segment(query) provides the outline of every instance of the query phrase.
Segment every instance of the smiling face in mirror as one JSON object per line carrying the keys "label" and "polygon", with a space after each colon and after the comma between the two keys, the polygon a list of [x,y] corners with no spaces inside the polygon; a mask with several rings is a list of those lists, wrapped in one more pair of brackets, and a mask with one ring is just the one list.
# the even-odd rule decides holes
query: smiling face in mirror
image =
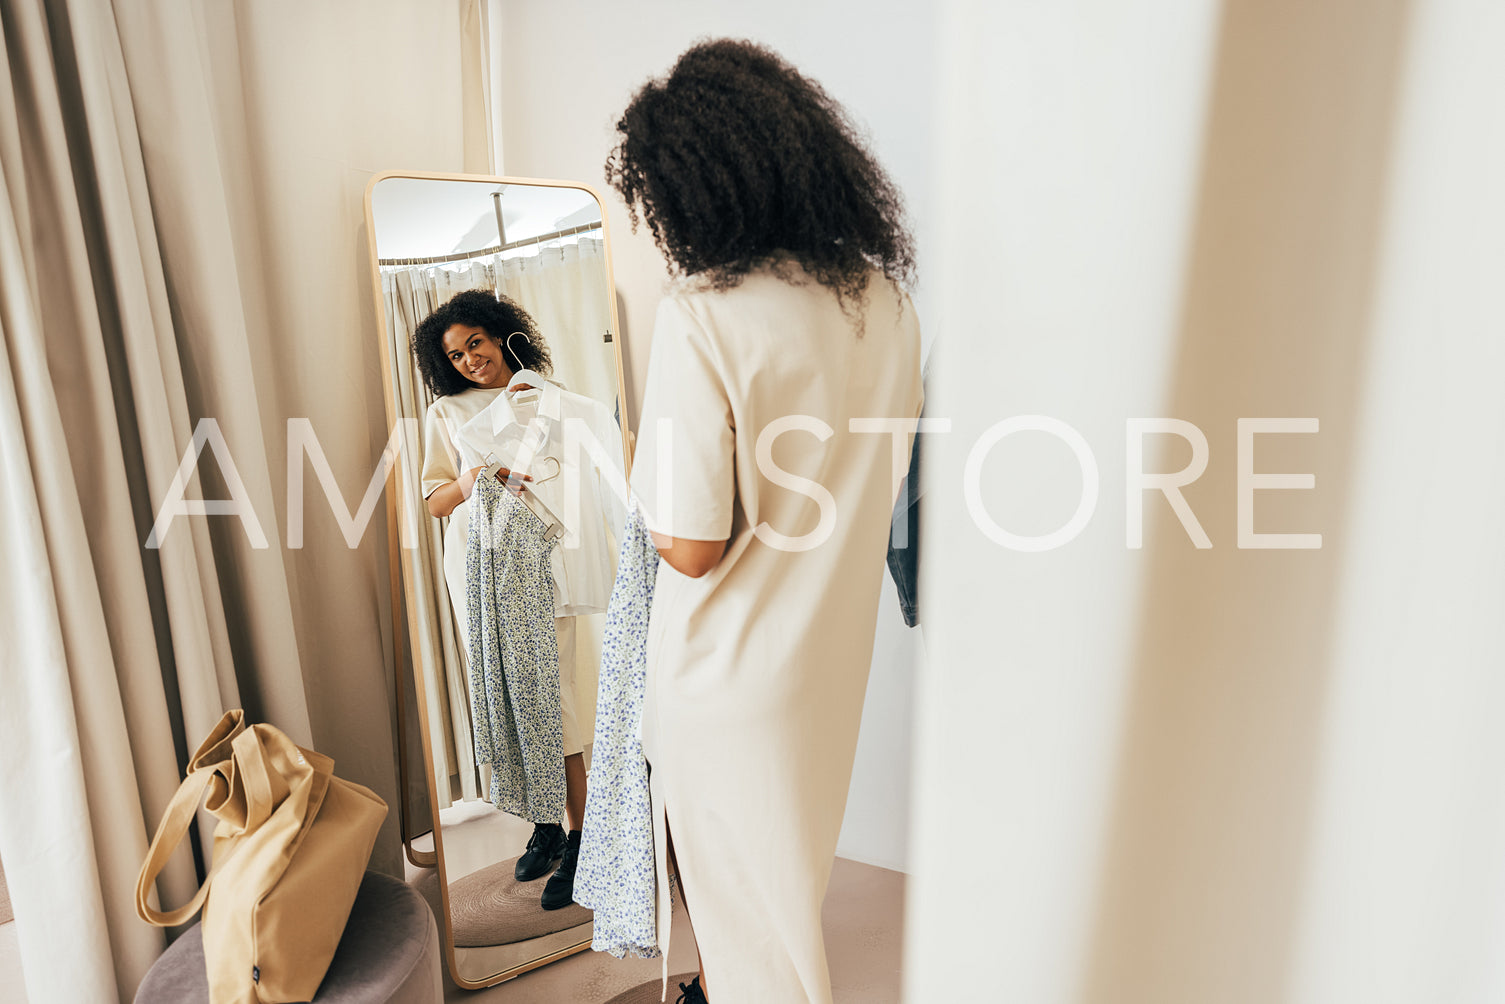
{"label": "smiling face in mirror", "polygon": [[477,386],[488,389],[504,388],[511,379],[512,373],[503,356],[502,345],[480,326],[455,323],[444,332],[441,341],[444,351],[456,370]]}
{"label": "smiling face in mirror", "polygon": [[[434,306],[415,326],[410,339],[411,354],[430,396],[436,401],[476,389],[497,390],[505,387],[513,374],[525,368],[546,376],[554,373],[554,355],[549,342],[558,342],[567,364],[573,364],[577,347],[558,335],[548,336],[519,296],[529,290],[515,290],[513,295],[494,287],[460,290]],[[393,272],[391,278],[434,285],[433,299],[437,299],[443,285],[456,281],[488,280],[486,274],[473,276],[474,267],[456,277],[441,267],[436,275]],[[541,310],[545,325],[551,327],[557,322],[548,302],[538,302],[536,293],[534,310]],[[504,280],[508,266],[504,263],[498,276],[494,268],[490,281]],[[599,291],[587,288],[579,291],[597,298]],[[565,260],[560,267],[579,272]],[[615,380],[606,385],[615,393]]]}
{"label": "smiling face in mirror", "polygon": [[[432,838],[425,823],[404,827],[418,849],[431,840],[439,863],[428,881],[432,903],[453,947],[452,970],[461,986],[482,986],[589,943],[591,914],[572,902],[570,880],[583,812],[604,611],[613,579],[621,516],[608,485],[626,472],[618,345],[599,201],[578,186],[391,177],[374,185],[371,201],[395,415],[422,423],[423,451],[399,457],[408,498],[428,504],[415,547],[402,551],[423,743],[404,762],[407,776],[426,783],[425,801],[409,808],[409,818],[436,819]],[[526,493],[501,493],[476,472],[493,463],[531,478]],[[574,451],[564,444],[564,428],[583,428],[598,446]]]}

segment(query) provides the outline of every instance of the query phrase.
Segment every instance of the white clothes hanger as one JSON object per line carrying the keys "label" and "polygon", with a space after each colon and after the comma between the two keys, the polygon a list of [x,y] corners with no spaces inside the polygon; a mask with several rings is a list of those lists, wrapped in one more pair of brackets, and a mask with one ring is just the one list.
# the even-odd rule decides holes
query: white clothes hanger
{"label": "white clothes hanger", "polygon": [[[540,499],[525,489],[528,483],[516,474],[508,472],[507,486],[533,515],[540,521],[544,528],[544,539],[548,541],[562,536],[566,531],[565,526]],[[489,451],[484,459],[487,466],[482,477],[495,477],[503,464]],[[554,473],[544,478],[532,481],[535,486],[559,478],[562,468],[557,458],[547,456],[538,459],[545,461],[551,461],[554,465]]]}
{"label": "white clothes hanger", "polygon": [[[551,540],[561,536],[566,532],[565,526],[537,496],[526,490],[527,482],[515,473],[508,473],[507,486],[540,522],[544,527],[544,540]],[[544,379],[530,369],[522,368],[515,372],[504,393],[510,396],[520,393],[541,392],[541,388],[529,383],[526,390],[514,390],[512,384],[517,383],[517,375],[531,376],[538,380]],[[493,452],[488,452],[483,459],[486,465],[483,477],[495,477],[502,465]],[[555,472],[547,477],[531,482],[536,486],[558,478],[563,468],[556,457],[545,456],[537,459],[553,462]],[[529,337],[524,331],[514,331],[508,335],[504,344],[515,360],[521,364],[522,359],[511,346],[511,338],[521,336],[527,344]]]}
{"label": "white clothes hanger", "polygon": [[541,396],[543,391],[543,385],[549,381],[532,370],[524,369],[516,372],[505,391],[511,399],[515,400],[524,395]]}
{"label": "white clothes hanger", "polygon": [[[519,363],[524,362],[521,358],[511,346],[511,338],[519,336],[524,338],[525,343],[531,345],[529,337],[525,332],[519,331],[514,331],[508,335],[504,344],[513,357],[513,359]],[[513,381],[515,381],[517,373],[532,373],[533,371],[525,366],[521,366],[519,370],[514,373]],[[509,386],[506,390],[511,391],[510,382],[509,380]]]}

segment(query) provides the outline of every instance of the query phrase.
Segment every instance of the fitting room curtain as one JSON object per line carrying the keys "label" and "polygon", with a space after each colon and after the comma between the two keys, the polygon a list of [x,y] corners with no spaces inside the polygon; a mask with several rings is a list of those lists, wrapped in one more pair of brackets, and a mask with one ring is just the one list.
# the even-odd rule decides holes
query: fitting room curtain
{"label": "fitting room curtain", "polygon": [[[108,0],[15,0],[0,7],[7,73],[0,77],[0,297],[0,519],[6,542],[0,584],[0,842],[30,1000],[127,1001],[165,940],[134,916],[133,887],[149,834],[178,783],[186,756],[225,708],[239,706],[334,757],[339,774],[372,787],[396,805],[389,693],[394,662],[382,520],[349,548],[318,488],[287,500],[287,419],[308,418],[351,511],[388,441],[365,260],[361,194],[371,172],[398,166],[431,171],[487,170],[464,159],[462,113],[428,106],[434,87],[461,88],[435,68],[454,64],[467,2],[436,12],[399,2],[353,5],[337,14],[291,2],[207,5],[187,0],[112,5]],[[201,420],[213,418],[226,455],[205,458],[183,492],[187,499],[227,499],[231,468],[249,503],[247,517],[178,517],[159,551],[142,546]],[[181,903],[196,885],[195,864],[182,854],[157,886],[164,899]],[[279,523],[307,501],[304,548],[286,547]],[[372,867],[397,870],[396,818],[388,819]],[[253,546],[253,520],[269,546]]]}
{"label": "fitting room curtain", "polygon": [[[393,381],[403,414],[422,417],[432,400],[417,371],[409,348],[413,330],[431,311],[457,293],[471,289],[498,290],[521,303],[533,317],[550,348],[557,379],[568,389],[613,401],[617,389],[601,377],[616,370],[612,344],[603,337],[610,327],[603,240],[577,237],[530,254],[437,265],[383,268],[382,277],[387,328],[392,338]],[[413,630],[425,649],[422,669],[427,693],[445,698],[428,706],[430,735],[437,737],[433,751],[435,782],[441,808],[456,798],[484,798],[485,783],[479,787],[471,734],[467,681],[464,671],[445,673],[443,667],[463,667],[465,662],[443,573],[443,520],[430,519],[422,509],[416,548],[404,553],[409,579],[421,600]],[[411,484],[417,484],[422,459],[415,450],[400,458]],[[593,352],[602,352],[606,361],[589,359]]]}
{"label": "fitting room curtain", "polygon": [[[86,2],[55,6],[23,1],[4,7],[5,97],[17,115],[6,116],[0,161],[8,212],[0,216],[0,318],[6,350],[0,361],[0,436],[4,436],[2,506],[8,553],[3,569],[3,770],[0,782],[0,848],[7,865],[29,995],[33,1001],[126,999],[163,944],[161,933],[135,920],[132,893],[148,830],[175,789],[187,745],[208,730],[224,708],[242,703],[209,527],[180,525],[170,547],[154,553],[139,546],[152,522],[151,492],[168,484],[193,427],[136,125],[127,94],[125,60],[108,5]],[[308,735],[295,651],[269,666],[284,698],[275,712],[295,734]],[[192,863],[180,856],[159,889],[176,902],[192,893]],[[269,636],[291,638],[285,599],[279,623],[263,624]]]}

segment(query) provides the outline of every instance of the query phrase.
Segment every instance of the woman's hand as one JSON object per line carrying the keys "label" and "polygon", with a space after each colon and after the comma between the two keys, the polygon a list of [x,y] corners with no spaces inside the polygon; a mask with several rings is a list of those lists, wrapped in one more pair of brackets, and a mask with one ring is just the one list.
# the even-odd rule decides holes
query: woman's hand
{"label": "woman's hand", "polygon": [[[466,471],[454,481],[449,482],[434,490],[427,498],[427,505],[432,516],[439,518],[450,516],[459,505],[469,499],[473,492],[476,479],[488,468],[479,466]],[[498,481],[509,491],[519,496],[525,488],[520,484],[515,487],[507,481],[512,475],[511,471],[505,468],[498,468],[496,475]],[[518,475],[522,481],[533,481],[532,477],[528,475]]]}
{"label": "woman's hand", "polygon": [[[515,495],[520,496],[526,488],[521,482],[534,480],[530,475],[522,474],[516,474],[512,471],[504,467],[499,467],[495,474],[496,480],[502,484],[504,488]],[[516,483],[511,479],[516,478]]]}
{"label": "woman's hand", "polygon": [[[484,465],[466,471],[456,482],[462,493],[463,498],[468,500],[473,491],[476,478],[487,469]],[[498,467],[495,474],[496,480],[513,493],[520,495],[525,488],[521,483],[514,488],[509,482],[513,475],[512,471],[504,467]],[[530,475],[518,474],[518,480],[524,482],[534,480]]]}

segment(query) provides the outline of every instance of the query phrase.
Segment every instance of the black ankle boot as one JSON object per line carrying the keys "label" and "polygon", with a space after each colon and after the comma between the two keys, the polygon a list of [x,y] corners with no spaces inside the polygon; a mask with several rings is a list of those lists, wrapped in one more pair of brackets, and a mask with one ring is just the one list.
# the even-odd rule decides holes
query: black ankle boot
{"label": "black ankle boot", "polygon": [[518,858],[515,868],[515,878],[521,882],[533,881],[548,873],[563,856],[567,842],[565,832],[559,824],[536,824],[534,832],[523,855]]}
{"label": "black ankle boot", "polygon": [[677,999],[676,1004],[708,1004],[708,999],[703,989],[700,985],[700,979],[698,975],[688,984],[680,983],[679,987],[682,992],[681,996]]}
{"label": "black ankle boot", "polygon": [[573,901],[573,883],[578,860],[581,837],[581,830],[572,830],[568,834],[562,860],[558,868],[546,884],[541,897],[541,907],[546,910],[556,910],[570,905]]}

